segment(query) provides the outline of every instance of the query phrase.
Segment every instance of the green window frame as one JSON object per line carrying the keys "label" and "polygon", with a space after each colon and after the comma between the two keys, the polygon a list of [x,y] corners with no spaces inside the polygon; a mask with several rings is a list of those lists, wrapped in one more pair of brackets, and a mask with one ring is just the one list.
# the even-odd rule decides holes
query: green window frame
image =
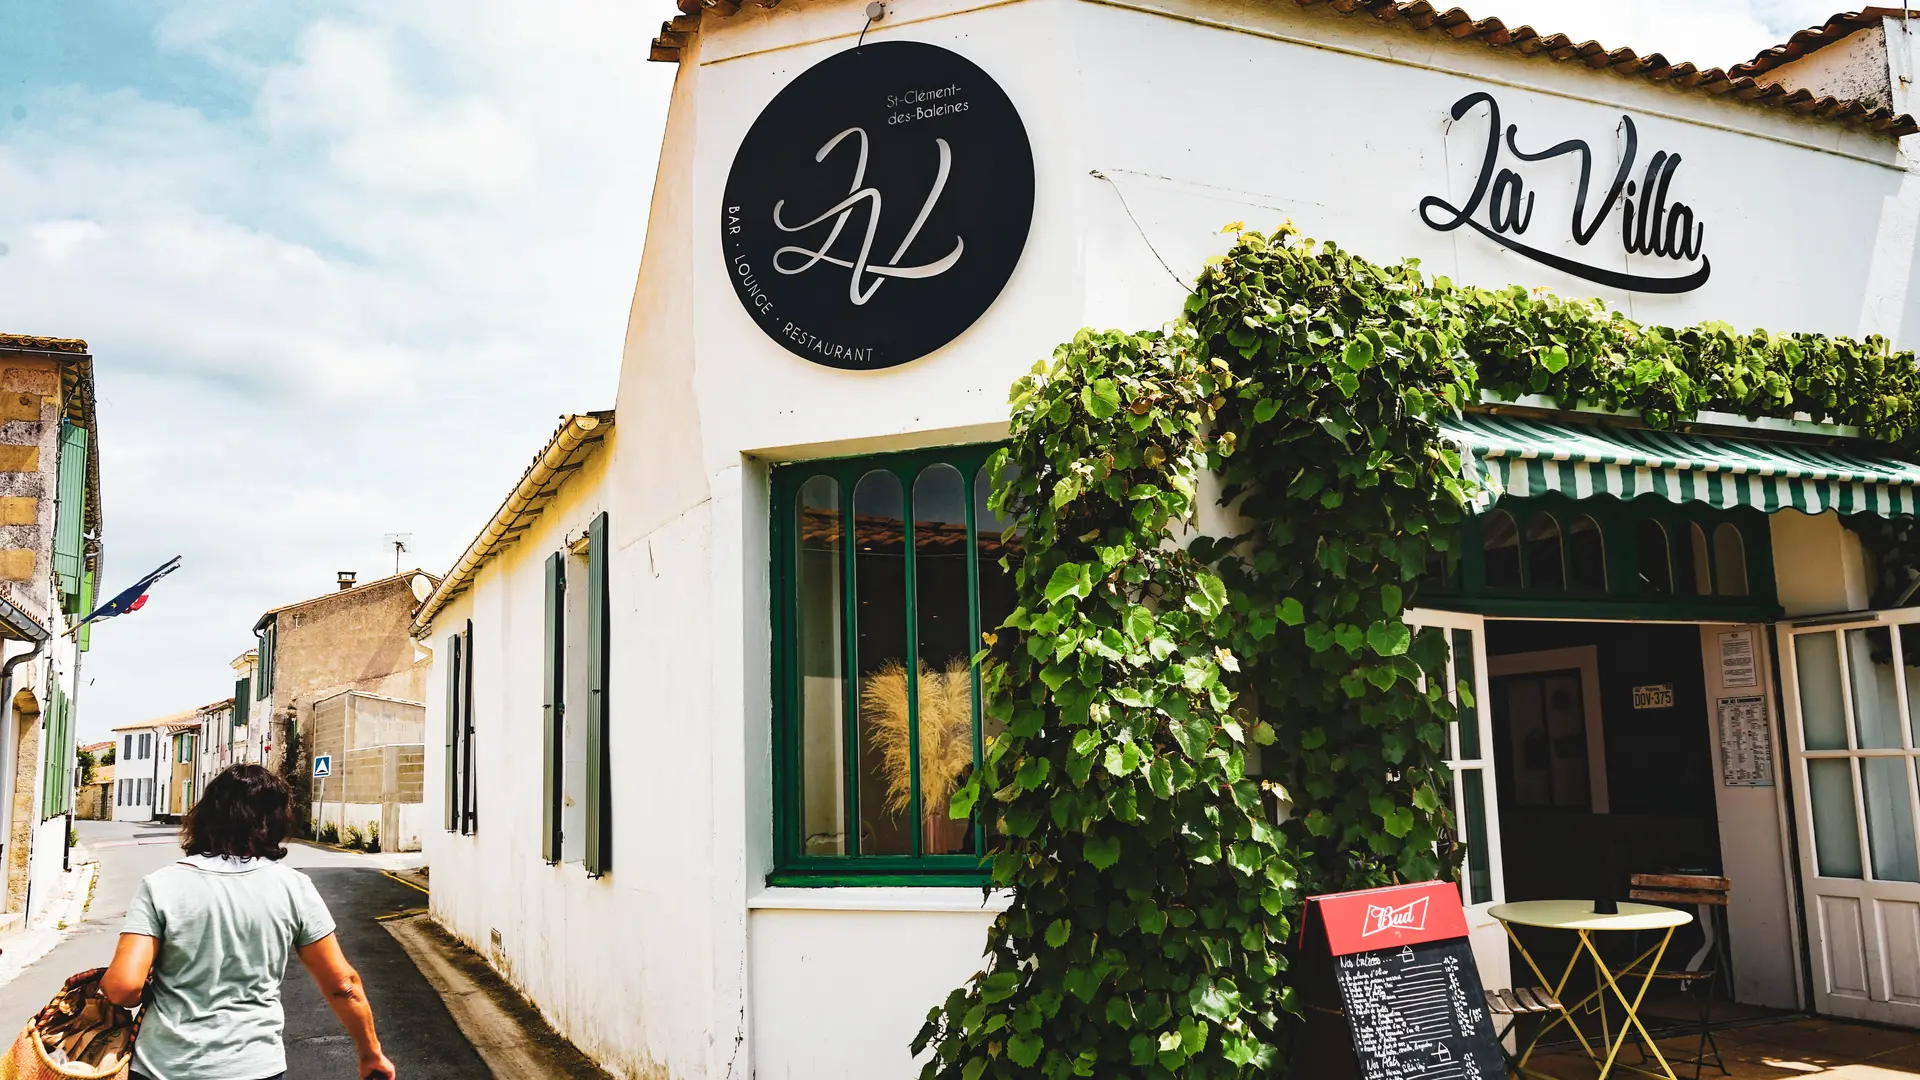
{"label": "green window frame", "polygon": [[[1767,514],[1751,507],[1722,509],[1696,502],[1675,503],[1649,496],[1628,501],[1604,495],[1580,499],[1553,492],[1529,497],[1501,497],[1490,510],[1465,520],[1460,531],[1462,557],[1450,577],[1428,576],[1411,603],[1501,617],[1574,617],[1759,622],[1780,618]],[[1604,573],[1582,573],[1574,549],[1575,522],[1598,526],[1584,538],[1599,547]],[[1512,523],[1514,566],[1493,566],[1487,556],[1489,529],[1504,529]],[[1544,581],[1530,523],[1550,520],[1558,527],[1560,537],[1543,546],[1560,554],[1546,557]],[[1642,567],[1643,551],[1665,550],[1667,563],[1661,568]],[[1728,589],[1726,579],[1735,575],[1736,552],[1745,580]],[[1643,534],[1661,537],[1662,545],[1642,544]]]}
{"label": "green window frame", "polygon": [[[982,520],[988,479],[983,469],[997,446],[976,445],[778,465],[771,477],[775,870],[768,877],[773,885],[982,885],[989,837],[984,820],[953,822],[939,790],[924,798],[927,783],[953,787],[980,763],[985,746],[977,655],[983,639],[1011,608],[1011,577],[996,565],[1004,550],[996,521]],[[992,600],[983,606],[983,582]]]}

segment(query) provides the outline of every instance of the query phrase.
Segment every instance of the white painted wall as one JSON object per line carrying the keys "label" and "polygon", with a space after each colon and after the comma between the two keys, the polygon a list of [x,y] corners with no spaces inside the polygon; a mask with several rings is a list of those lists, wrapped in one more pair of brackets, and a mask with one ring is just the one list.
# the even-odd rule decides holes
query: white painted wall
{"label": "white painted wall", "polygon": [[[1804,1008],[1802,997],[1800,928],[1794,901],[1795,886],[1787,836],[1785,746],[1777,709],[1769,625],[1705,625],[1700,628],[1713,757],[1716,805],[1723,874],[1731,883],[1727,915],[1736,1001],[1779,1008]],[[1725,784],[1718,702],[1721,698],[1764,696],[1774,735],[1774,784],[1766,787],[1730,787]],[[1758,687],[1727,687],[1721,663],[1721,635],[1740,630],[1750,631],[1758,668]]]}
{"label": "white painted wall", "polygon": [[[799,899],[763,887],[771,862],[767,470],[777,460],[994,439],[1005,432],[1006,387],[1082,325],[1152,328],[1177,315],[1186,280],[1229,243],[1223,223],[1295,224],[1380,261],[1417,256],[1429,270],[1487,286],[1515,283],[1610,299],[1641,320],[1844,332],[1881,329],[1910,340],[1911,195],[1894,144],[1820,123],[1297,6],[1190,0],[1171,18],[1122,2],[897,0],[869,36],[927,41],[960,51],[992,74],[1020,109],[1034,146],[1037,186],[1033,234],[1006,291],[974,327],[934,355],[886,372],[841,372],[800,361],[760,333],[733,297],[719,245],[720,198],[737,145],[766,101],[804,68],[849,45],[866,22],[860,0],[817,0],[711,18],[685,54],[673,96],[623,360],[616,436],[567,485],[540,521],[435,620],[430,647],[473,618],[479,723],[480,834],[461,838],[438,830],[445,775],[430,767],[427,794],[435,915],[498,966],[569,1036],[623,1077],[894,1077],[906,1075],[905,1049],[926,1011],[977,966],[987,914],[936,910],[937,897],[827,889]],[[1623,109],[1640,125],[1642,163],[1657,148],[1685,155],[1673,193],[1702,215],[1715,272],[1704,289],[1679,296],[1618,295],[1516,257],[1470,231],[1433,232],[1415,212],[1425,195],[1458,197],[1470,179],[1477,118],[1449,128],[1446,110],[1465,92],[1490,87],[1531,146],[1579,136],[1610,153]],[[540,561],[605,506],[612,526],[614,871],[601,881],[539,861]],[[1568,216],[1574,168],[1567,161],[1528,167],[1542,246]],[[433,675],[428,706],[430,758],[443,746],[445,673]],[[1632,266],[1605,237],[1584,254]]]}

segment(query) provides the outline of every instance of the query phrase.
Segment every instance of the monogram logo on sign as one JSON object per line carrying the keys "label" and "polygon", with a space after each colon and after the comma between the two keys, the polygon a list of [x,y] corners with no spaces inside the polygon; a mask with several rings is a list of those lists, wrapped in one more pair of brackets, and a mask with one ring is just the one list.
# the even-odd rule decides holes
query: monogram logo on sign
{"label": "monogram logo on sign", "polygon": [[[964,250],[963,238],[955,236],[953,250],[934,262],[908,266],[900,265],[937,204],[951,174],[952,150],[945,138],[934,139],[938,154],[938,169],[913,224],[884,265],[871,265],[870,255],[882,217],[883,195],[877,188],[865,185],[869,151],[867,131],[856,127],[839,132],[815,153],[815,162],[824,162],[836,147],[851,136],[857,138],[857,154],[848,196],[812,219],[793,226],[784,222],[785,198],[773,206],[773,222],[784,233],[802,233],[831,221],[832,225],[817,250],[791,244],[776,249],[772,260],[775,270],[786,275],[801,275],[822,262],[851,270],[848,297],[854,305],[865,305],[888,278],[924,279],[941,275],[958,263]],[[852,260],[829,255],[856,212],[865,209],[864,229],[856,228],[858,251]],[[806,260],[792,266],[781,261],[789,254]],[[875,279],[863,290],[861,278],[870,273]]]}
{"label": "monogram logo on sign", "polygon": [[923,356],[959,336],[991,306],[1017,266],[1031,221],[1034,187],[1032,154],[1023,125],[1007,96],[982,69],[952,52],[916,41],[873,42],[828,58],[798,76],[770,102],[740,144],[721,204],[721,243],[728,277],[749,318],[781,347],[814,363],[860,371],[889,367]]}
{"label": "monogram logo on sign", "polygon": [[1360,937],[1369,937],[1392,930],[1424,931],[1429,900],[1425,896],[1403,905],[1393,906],[1369,904]]}

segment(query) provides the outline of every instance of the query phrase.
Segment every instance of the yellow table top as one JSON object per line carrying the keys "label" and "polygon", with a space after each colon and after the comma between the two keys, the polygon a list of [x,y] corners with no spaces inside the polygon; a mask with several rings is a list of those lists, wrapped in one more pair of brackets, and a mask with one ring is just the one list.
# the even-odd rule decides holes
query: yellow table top
{"label": "yellow table top", "polygon": [[1487,910],[1493,918],[1510,924],[1557,929],[1605,931],[1640,931],[1678,927],[1694,921],[1691,914],[1671,908],[1620,901],[1617,914],[1595,914],[1592,900],[1536,900],[1495,905]]}

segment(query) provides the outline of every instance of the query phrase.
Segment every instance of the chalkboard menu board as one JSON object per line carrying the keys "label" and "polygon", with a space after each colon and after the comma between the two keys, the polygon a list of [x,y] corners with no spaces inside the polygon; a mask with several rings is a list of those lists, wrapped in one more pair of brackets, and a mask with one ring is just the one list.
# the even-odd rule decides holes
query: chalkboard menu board
{"label": "chalkboard menu board", "polygon": [[1464,914],[1456,886],[1436,882],[1312,898],[1307,909],[1308,951],[1329,957],[1334,992],[1327,996],[1344,1016],[1352,1044],[1352,1075],[1362,1080],[1503,1080],[1506,1072],[1469,942]]}

